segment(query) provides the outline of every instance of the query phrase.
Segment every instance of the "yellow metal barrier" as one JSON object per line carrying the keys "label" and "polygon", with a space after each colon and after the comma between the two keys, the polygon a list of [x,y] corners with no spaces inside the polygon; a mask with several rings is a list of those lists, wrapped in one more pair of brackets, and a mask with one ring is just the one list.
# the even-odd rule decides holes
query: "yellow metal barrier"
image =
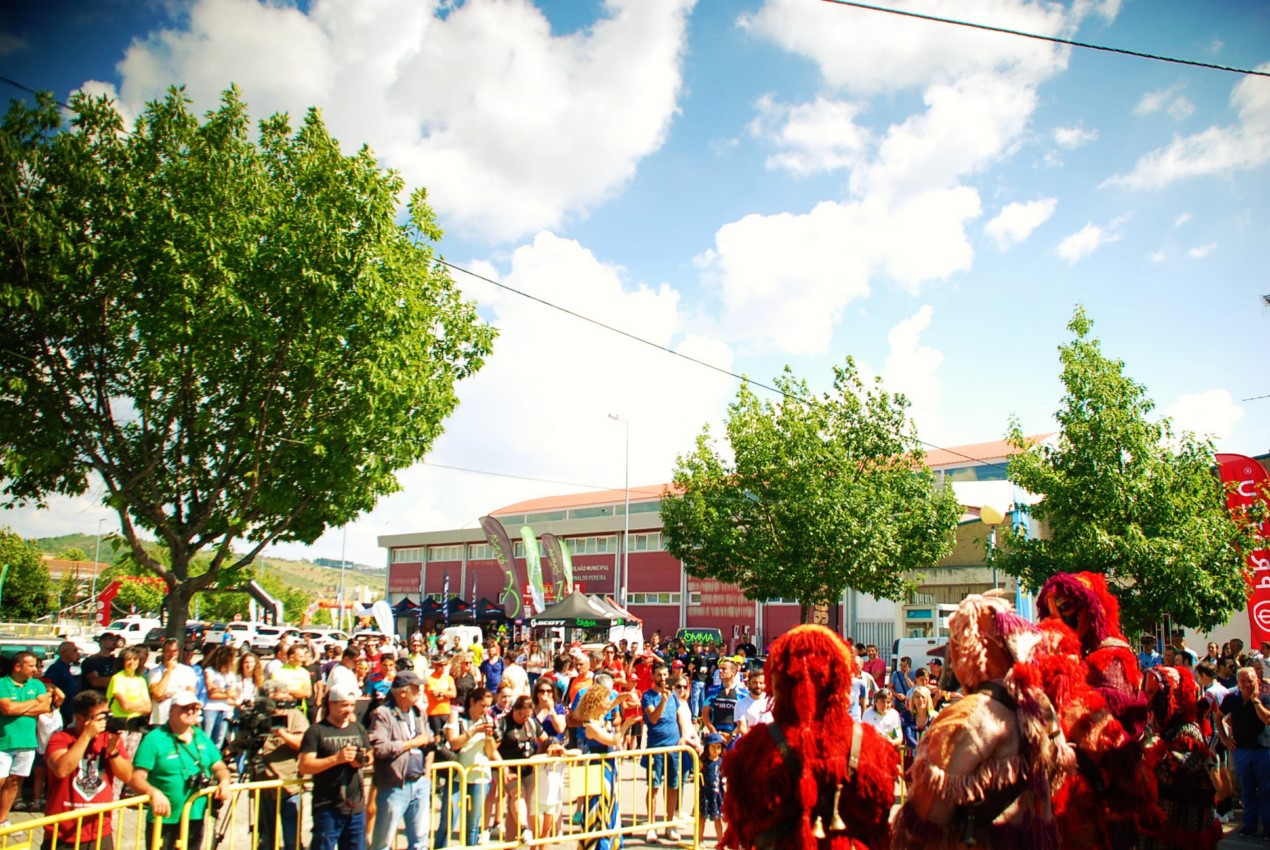
{"label": "yellow metal barrier", "polygon": [[[155,823],[147,837],[146,820],[149,809],[149,798],[144,796],[136,796],[55,815],[35,818],[0,828],[0,850],[27,850],[43,846],[45,850],[52,850],[53,845],[45,841],[46,827],[52,826],[62,845],[77,846],[85,850],[102,850],[103,838],[108,837],[116,850],[157,850],[161,841],[159,821]],[[109,828],[108,836],[103,836],[104,826]],[[94,837],[84,838],[87,833],[92,833]]]}
{"label": "yellow metal barrier", "polygon": [[[469,777],[485,775],[451,762],[434,764],[431,779],[430,834],[437,847],[464,847],[470,816],[482,849],[503,850],[524,844],[535,847],[568,841],[590,849],[621,835],[642,835],[651,830],[681,833],[680,843],[697,849],[698,776],[700,767],[696,752],[686,746],[670,748],[492,762],[490,779],[469,783]],[[191,847],[191,814],[196,799],[216,794],[216,788],[205,789],[188,799],[180,812],[178,850],[288,850],[289,829],[284,828],[284,819],[293,819],[298,846],[311,845],[310,780],[278,780],[232,784],[229,800],[204,816],[200,845]],[[158,850],[162,846],[161,819],[146,829],[150,801],[143,795],[0,828],[0,850],[30,850],[44,845],[44,826],[57,825],[69,844],[86,850],[103,850],[100,839],[82,839],[96,825],[109,822],[116,850]],[[658,812],[652,809],[653,757],[670,762],[672,754],[680,757],[680,774],[691,773],[681,784],[677,809],[668,812],[670,776],[667,763]],[[367,776],[367,801],[375,792]]]}

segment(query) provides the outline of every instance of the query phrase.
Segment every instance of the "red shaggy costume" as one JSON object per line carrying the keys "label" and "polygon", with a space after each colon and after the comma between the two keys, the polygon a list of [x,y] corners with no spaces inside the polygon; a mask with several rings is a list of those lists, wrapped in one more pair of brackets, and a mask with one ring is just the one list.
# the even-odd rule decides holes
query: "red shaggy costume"
{"label": "red shaggy costume", "polygon": [[1164,814],[1163,823],[1146,828],[1138,850],[1211,850],[1222,837],[1222,828],[1215,815],[1215,789],[1211,780],[1213,757],[1197,720],[1200,691],[1191,669],[1159,666],[1148,671],[1145,680],[1151,719],[1151,740],[1147,747],[1146,766],[1154,773]]}
{"label": "red shaggy costume", "polygon": [[990,850],[1054,849],[1060,843],[1050,804],[1052,793],[1074,767],[1075,754],[1065,741],[1054,712],[1029,661],[1040,636],[1038,628],[1013,612],[1004,598],[972,595],[962,602],[950,619],[949,661],[966,695],[943,710],[929,727],[917,750],[911,772],[910,795],[894,824],[893,850],[930,850],[976,846]]}
{"label": "red shaggy costume", "polygon": [[1038,598],[1043,642],[1036,659],[1045,690],[1058,712],[1065,735],[1078,754],[1078,768],[1055,796],[1054,806],[1064,847],[1120,849],[1136,846],[1138,825],[1158,824],[1160,817],[1153,778],[1144,765],[1140,739],[1147,717],[1145,697],[1139,692],[1141,677],[1136,657],[1120,631],[1118,602],[1099,573],[1057,574],[1045,583]]}
{"label": "red shaggy costume", "polygon": [[872,727],[850,717],[851,684],[858,671],[855,655],[837,635],[822,626],[802,625],[775,641],[765,666],[773,699],[773,724],[761,724],[743,736],[725,756],[722,769],[727,785],[723,811],[727,824],[721,844],[739,850],[882,850],[888,846],[888,821],[901,761],[897,749]]}

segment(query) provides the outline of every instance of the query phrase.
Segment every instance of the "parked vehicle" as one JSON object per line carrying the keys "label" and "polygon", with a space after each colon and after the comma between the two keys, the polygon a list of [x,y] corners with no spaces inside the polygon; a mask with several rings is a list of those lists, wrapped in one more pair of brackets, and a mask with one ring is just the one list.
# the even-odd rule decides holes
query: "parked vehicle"
{"label": "parked vehicle", "polygon": [[[192,621],[186,625],[183,640],[183,645],[192,646],[201,651],[204,645],[209,642],[203,625],[198,621]],[[149,630],[141,642],[152,652],[158,652],[167,636],[166,628],[160,627]]]}
{"label": "parked vehicle", "polygon": [[[10,660],[17,652],[26,651],[33,652],[37,658],[47,662],[57,659],[57,650],[62,642],[62,638],[47,638],[23,637],[8,635],[0,635],[0,656]],[[11,667],[3,663],[4,670],[0,675],[7,675]]]}
{"label": "parked vehicle", "polygon": [[902,638],[895,640],[893,644],[891,661],[888,667],[888,671],[893,673],[898,667],[900,658],[907,657],[911,659],[913,671],[920,667],[926,667],[931,657],[938,657],[942,660],[946,651],[947,637],[934,637],[930,638]]}
{"label": "parked vehicle", "polygon": [[156,628],[162,628],[162,623],[158,619],[132,615],[114,621],[101,631],[108,631],[120,635],[127,645],[141,644],[149,631]]}
{"label": "parked vehicle", "polygon": [[256,623],[241,621],[234,621],[226,624],[225,629],[230,638],[229,642],[237,650],[251,649],[255,635]]}
{"label": "parked vehicle", "polygon": [[450,650],[456,651],[465,650],[473,644],[480,644],[483,640],[483,633],[479,627],[470,625],[457,625],[444,628],[442,634],[447,638],[447,645]]}
{"label": "parked vehicle", "polygon": [[335,643],[346,647],[351,637],[345,632],[332,628],[313,628],[300,630],[300,636],[311,643],[315,651],[320,654],[324,652],[328,644]]}
{"label": "parked vehicle", "polygon": [[205,644],[210,644],[219,645],[224,642],[224,638],[226,633],[226,626],[224,623],[195,620],[192,619],[187,621],[187,626],[192,625],[199,625],[203,630],[203,636],[201,642]]}
{"label": "parked vehicle", "polygon": [[251,649],[259,654],[263,653],[272,654],[276,653],[277,648],[283,635],[289,635],[298,639],[300,633],[297,628],[285,626],[275,626],[256,624],[255,633],[250,643]]}

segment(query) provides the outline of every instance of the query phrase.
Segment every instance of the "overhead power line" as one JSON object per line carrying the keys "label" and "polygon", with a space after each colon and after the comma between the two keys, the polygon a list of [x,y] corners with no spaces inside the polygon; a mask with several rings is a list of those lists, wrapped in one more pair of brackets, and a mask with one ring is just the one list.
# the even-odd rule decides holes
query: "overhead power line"
{"label": "overhead power line", "polygon": [[[477,279],[501,289],[649,347],[753,386],[761,388],[781,397],[806,404],[811,403],[809,399],[783,391],[778,388],[701,359],[697,358],[542,298],[443,259],[438,259],[439,263],[453,270]],[[983,466],[1005,469],[1005,465],[976,458],[914,437],[916,442],[928,448],[945,452]]]}
{"label": "overhead power line", "polygon": [[1246,75],[1270,77],[1270,71],[1248,69],[1155,54],[1045,35],[957,19],[943,17],[894,8],[878,6],[849,0],[823,0],[831,4],[878,12],[1009,35],[1092,50],[1164,62]]}

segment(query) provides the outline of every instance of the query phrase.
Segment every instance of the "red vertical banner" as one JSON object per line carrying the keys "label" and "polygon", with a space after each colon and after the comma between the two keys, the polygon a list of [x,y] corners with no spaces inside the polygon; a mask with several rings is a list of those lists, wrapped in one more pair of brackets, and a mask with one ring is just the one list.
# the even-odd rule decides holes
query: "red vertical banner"
{"label": "red vertical banner", "polygon": [[[1259,527],[1260,547],[1248,554],[1249,584],[1248,608],[1250,620],[1250,646],[1255,647],[1270,639],[1270,518]],[[1253,506],[1259,501],[1270,505],[1270,475],[1257,461],[1241,455],[1217,454],[1216,458],[1221,479],[1228,489],[1228,505],[1232,512]]]}

